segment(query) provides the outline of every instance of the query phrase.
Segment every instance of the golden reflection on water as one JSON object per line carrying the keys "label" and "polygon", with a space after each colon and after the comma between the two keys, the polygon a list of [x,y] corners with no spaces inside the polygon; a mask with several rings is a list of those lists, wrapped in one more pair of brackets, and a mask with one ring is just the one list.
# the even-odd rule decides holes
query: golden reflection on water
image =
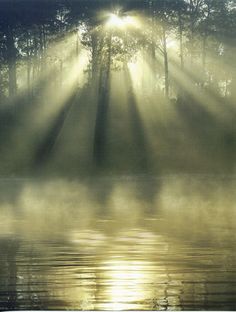
{"label": "golden reflection on water", "polygon": [[[87,206],[85,185],[82,192],[76,193],[76,184],[69,184],[68,193],[59,195],[61,207],[54,192],[55,186],[52,184],[40,193],[35,186],[25,192],[30,195],[30,202],[20,196],[21,212],[16,212],[14,205],[7,202],[8,212],[4,215],[4,206],[0,209],[6,226],[0,228],[0,306],[1,310],[17,309],[60,310],[178,310],[226,309],[231,310],[236,308],[235,224],[232,218],[235,209],[233,187],[226,183],[226,188],[212,187],[209,182],[207,194],[202,191],[202,184],[194,182],[190,193],[189,183],[174,188],[169,192],[163,186],[158,200],[148,202],[139,197],[143,182],[135,186],[130,182],[115,189],[113,194],[119,193],[120,201],[116,201],[115,195],[107,204],[96,197],[93,203],[90,192]],[[135,197],[138,209],[132,219],[132,213],[135,209]],[[223,213],[221,207],[223,193],[225,206]],[[78,205],[81,197],[84,209]],[[176,181],[170,181],[168,185],[176,185]],[[118,202],[122,203],[119,215]],[[132,204],[129,211],[129,198]],[[22,202],[27,205],[25,211]],[[30,203],[33,207],[30,215]],[[139,192],[133,191],[136,187]]]}
{"label": "golden reflection on water", "polygon": [[132,308],[137,309],[139,305],[134,303],[145,299],[145,289],[143,289],[142,281],[145,277],[143,270],[144,263],[137,263],[137,261],[112,261],[112,260],[106,263],[106,271],[103,276],[107,281],[107,289],[104,289],[103,296],[107,298],[103,307],[106,310],[126,310]]}
{"label": "golden reflection on water", "polygon": [[[82,249],[84,253],[83,258],[79,265],[74,264],[71,269],[70,274],[72,280],[77,280],[73,288],[68,288],[67,293],[59,291],[58,297],[67,297],[67,304],[72,304],[71,308],[75,309],[90,310],[126,310],[149,309],[153,307],[156,296],[158,292],[158,302],[160,307],[167,304],[166,286],[168,282],[167,271],[165,265],[156,259],[156,262],[154,257],[168,250],[166,244],[159,235],[145,231],[141,228],[118,233],[119,236],[108,237],[96,231],[88,230],[76,233],[74,232],[70,237],[71,241],[76,248]],[[178,299],[172,299],[172,307],[178,307],[179,303]],[[73,284],[73,282],[67,280],[67,285]],[[70,264],[74,263],[70,259]],[[156,250],[152,247],[157,246]],[[74,304],[77,300],[77,305]]]}

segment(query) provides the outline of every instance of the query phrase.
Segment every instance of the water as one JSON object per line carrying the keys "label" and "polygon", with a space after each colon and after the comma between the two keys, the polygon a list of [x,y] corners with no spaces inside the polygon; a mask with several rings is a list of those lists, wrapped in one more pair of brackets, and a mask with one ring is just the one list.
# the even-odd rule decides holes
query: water
{"label": "water", "polygon": [[43,309],[48,310],[236,310],[236,276],[235,211],[234,178],[197,176],[185,177],[172,176],[160,179],[146,177],[114,179],[108,178],[91,179],[80,181],[53,180],[49,181],[29,180],[9,180],[1,181],[0,259],[0,310],[39,310]]}

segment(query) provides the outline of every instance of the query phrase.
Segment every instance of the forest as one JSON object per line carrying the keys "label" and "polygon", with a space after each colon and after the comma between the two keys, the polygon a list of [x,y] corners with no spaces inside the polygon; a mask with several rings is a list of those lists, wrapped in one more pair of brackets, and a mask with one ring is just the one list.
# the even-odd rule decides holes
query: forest
{"label": "forest", "polygon": [[154,174],[184,172],[197,173],[233,173],[235,169],[236,137],[236,65],[236,4],[234,0],[125,0],[121,1],[99,0],[95,1],[81,0],[34,0],[1,0],[0,5],[0,172],[2,176],[28,175],[42,173],[48,174],[77,175],[100,173],[105,174]]}
{"label": "forest", "polygon": [[101,311],[236,311],[236,78],[236,0],[0,0],[0,311],[57,311],[62,310]]}

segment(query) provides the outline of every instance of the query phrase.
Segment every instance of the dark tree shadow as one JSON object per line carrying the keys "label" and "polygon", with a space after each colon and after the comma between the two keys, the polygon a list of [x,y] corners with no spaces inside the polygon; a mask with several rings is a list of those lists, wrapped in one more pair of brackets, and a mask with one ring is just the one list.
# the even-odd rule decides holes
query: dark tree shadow
{"label": "dark tree shadow", "polygon": [[57,115],[57,116],[44,137],[42,141],[36,150],[35,155],[33,159],[33,168],[41,168],[42,164],[43,166],[52,153],[55,144],[60,134],[67,116],[73,104],[74,104],[77,97],[77,91],[74,90],[72,94],[65,104],[61,109]]}
{"label": "dark tree shadow", "polygon": [[202,104],[199,103],[189,95],[183,99],[178,99],[176,103],[176,110],[179,116],[187,130],[189,135],[198,146],[202,156],[206,156],[209,161],[209,168],[213,165],[220,166],[222,171],[231,171],[234,163],[236,148],[236,134],[230,122],[228,125],[226,120],[215,117],[204,108]]}
{"label": "dark tree shadow", "polygon": [[148,157],[147,139],[139,111],[137,105],[136,99],[132,83],[131,75],[126,64],[125,69],[125,79],[128,90],[128,100],[130,119],[131,130],[133,135],[133,142],[132,142],[134,150],[135,155],[134,156],[135,167],[138,172],[144,173],[148,173],[150,167],[150,163]]}
{"label": "dark tree shadow", "polygon": [[109,104],[110,90],[110,66],[108,64],[108,68],[106,69],[101,68],[99,80],[98,85],[98,95],[97,110],[95,123],[95,127],[93,147],[93,157],[95,168],[99,170],[104,169],[106,162],[106,144],[107,120]]}

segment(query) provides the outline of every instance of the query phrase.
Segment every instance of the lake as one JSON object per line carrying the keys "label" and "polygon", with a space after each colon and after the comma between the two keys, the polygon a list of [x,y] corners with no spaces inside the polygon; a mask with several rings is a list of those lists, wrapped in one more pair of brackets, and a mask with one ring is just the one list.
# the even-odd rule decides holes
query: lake
{"label": "lake", "polygon": [[75,180],[57,178],[45,179],[0,179],[0,310],[232,310],[236,310],[236,189],[236,176],[180,175],[168,175],[162,177],[138,176],[82,178]]}

